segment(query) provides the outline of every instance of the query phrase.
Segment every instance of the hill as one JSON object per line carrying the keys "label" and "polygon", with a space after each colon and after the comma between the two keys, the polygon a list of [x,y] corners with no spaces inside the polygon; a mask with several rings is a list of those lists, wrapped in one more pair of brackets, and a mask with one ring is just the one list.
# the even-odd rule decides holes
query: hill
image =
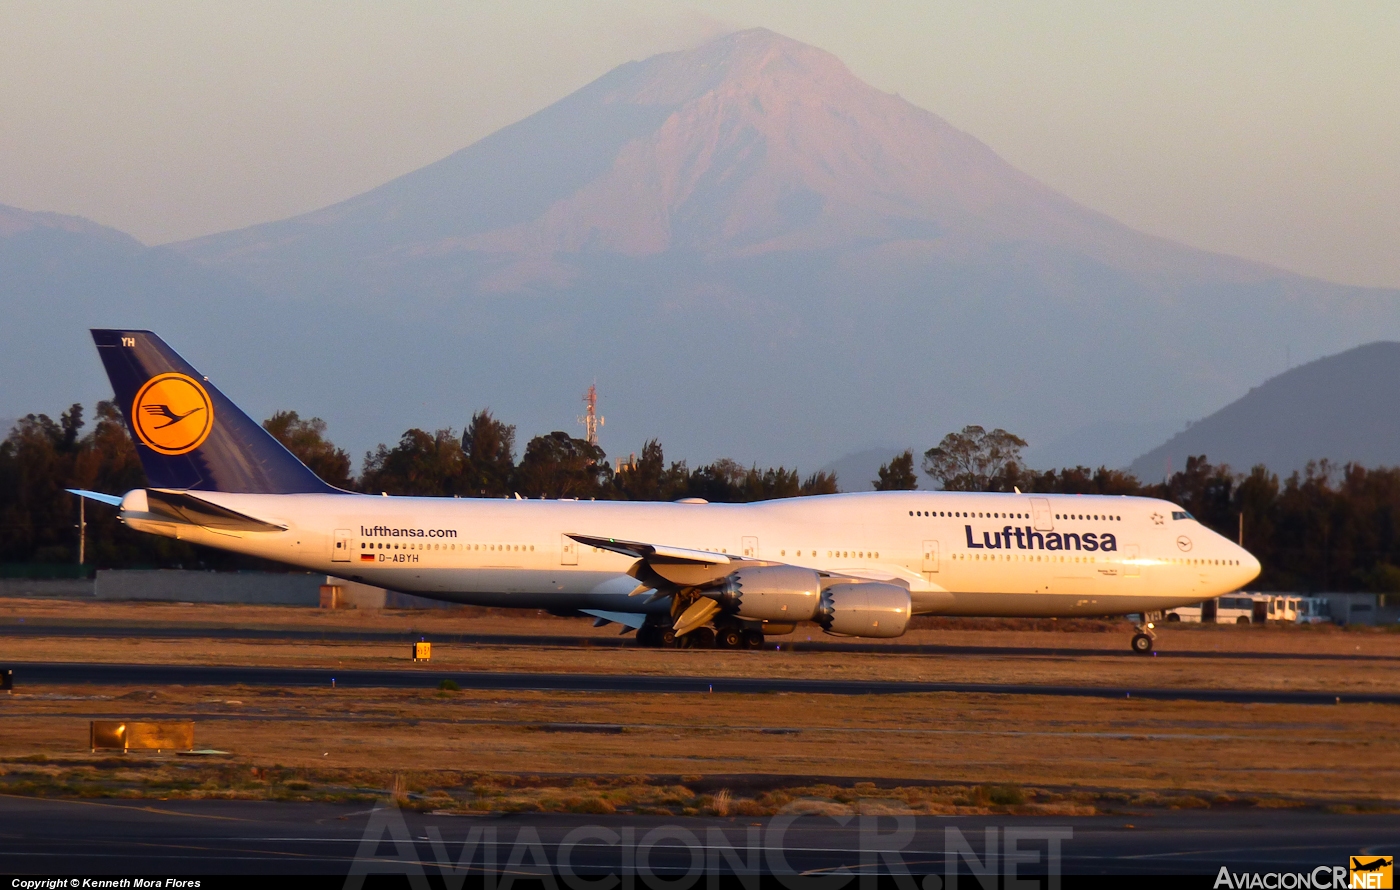
{"label": "hill", "polygon": [[[148,248],[132,236],[80,217],[29,211],[0,204],[0,304],[5,310],[0,332],[0,416],[13,419],[32,412],[56,415],[75,401],[90,407],[99,399],[111,399],[111,390],[88,333],[91,326],[149,327],[160,331],[211,374],[242,365],[236,380],[253,411],[276,409],[282,399],[296,394],[292,386],[277,392],[255,386],[255,364],[247,362],[249,344],[230,341],[227,333],[261,325],[256,320],[270,315],[268,302],[253,286],[224,273],[203,268],[170,252]],[[278,327],[255,338],[254,346],[266,349],[290,331]],[[278,312],[296,328],[302,325],[279,306]],[[280,351],[292,353],[295,347],[283,340]]]}
{"label": "hill", "polygon": [[1400,466],[1400,342],[1375,342],[1302,365],[1270,379],[1133,462],[1131,471],[1145,481],[1155,481],[1171,470],[1183,469],[1187,456],[1204,454],[1214,463],[1226,463],[1239,472],[1261,463],[1282,476],[1301,469],[1310,461],[1327,459],[1337,464],[1355,462],[1368,467]]}

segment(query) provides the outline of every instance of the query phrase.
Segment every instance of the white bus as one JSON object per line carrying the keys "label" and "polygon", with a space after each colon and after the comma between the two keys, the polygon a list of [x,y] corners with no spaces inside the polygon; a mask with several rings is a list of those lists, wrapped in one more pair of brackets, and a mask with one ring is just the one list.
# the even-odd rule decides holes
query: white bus
{"label": "white bus", "polygon": [[1329,603],[1323,598],[1295,595],[1239,592],[1195,605],[1179,607],[1167,611],[1164,617],[1167,622],[1201,623],[1251,624],[1272,621],[1294,623],[1328,623],[1332,621]]}
{"label": "white bus", "polygon": [[1331,623],[1333,619],[1329,603],[1326,599],[1318,597],[1301,597],[1298,601],[1297,613],[1294,620],[1301,624],[1314,624]]}
{"label": "white bus", "polygon": [[1261,594],[1237,593],[1232,595],[1219,597],[1217,601],[1216,623],[1229,623],[1240,624],[1263,623],[1267,620],[1271,598]]}

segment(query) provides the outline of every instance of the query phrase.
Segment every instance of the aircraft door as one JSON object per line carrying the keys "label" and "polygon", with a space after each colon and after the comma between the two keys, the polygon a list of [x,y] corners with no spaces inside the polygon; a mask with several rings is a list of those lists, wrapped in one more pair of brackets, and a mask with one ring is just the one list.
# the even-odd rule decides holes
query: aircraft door
{"label": "aircraft door", "polygon": [[351,558],[351,531],[347,529],[338,529],[334,531],[331,562],[349,562]]}
{"label": "aircraft door", "polygon": [[1048,499],[1032,497],[1030,501],[1032,508],[1034,527],[1036,531],[1053,531],[1053,516]]}
{"label": "aircraft door", "polygon": [[561,565],[578,565],[578,543],[567,535],[561,535]]}
{"label": "aircraft door", "polygon": [[742,556],[753,558],[758,558],[759,552],[758,537],[742,537]]}
{"label": "aircraft door", "polygon": [[926,574],[938,573],[939,569],[939,542],[926,540],[922,545],[922,571]]}

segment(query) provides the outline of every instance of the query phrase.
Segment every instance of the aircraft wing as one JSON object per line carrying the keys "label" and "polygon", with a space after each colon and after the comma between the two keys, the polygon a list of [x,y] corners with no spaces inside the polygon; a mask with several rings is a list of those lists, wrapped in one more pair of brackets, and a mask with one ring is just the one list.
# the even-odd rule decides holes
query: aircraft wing
{"label": "aircraft wing", "polygon": [[608,538],[604,538],[571,533],[567,536],[582,544],[646,560],[657,560],[675,562],[685,562],[714,565],[726,565],[741,558],[714,552]]}
{"label": "aircraft wing", "polygon": [[623,624],[622,634],[639,628],[645,623],[646,615],[642,613],[623,612],[589,609],[581,609],[582,613],[595,618],[594,627],[601,627],[611,623]]}
{"label": "aircraft wing", "polygon": [[569,533],[567,536],[581,544],[632,557],[639,560],[630,573],[643,584],[635,593],[645,592],[649,587],[658,588],[673,586],[699,586],[717,581],[730,573],[735,563],[766,564],[760,560],[702,550],[588,535]]}

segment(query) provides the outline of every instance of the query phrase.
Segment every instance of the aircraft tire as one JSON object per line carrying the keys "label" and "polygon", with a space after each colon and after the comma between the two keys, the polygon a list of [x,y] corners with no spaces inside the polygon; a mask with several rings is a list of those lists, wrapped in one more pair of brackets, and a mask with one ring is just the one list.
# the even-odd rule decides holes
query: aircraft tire
{"label": "aircraft tire", "polygon": [[716,637],[714,629],[707,627],[702,627],[691,631],[682,638],[682,644],[684,648],[693,649],[712,649],[716,647]]}
{"label": "aircraft tire", "polygon": [[1134,635],[1130,644],[1133,652],[1144,655],[1151,654],[1154,648],[1154,641],[1152,637],[1146,634],[1140,633]]}
{"label": "aircraft tire", "polygon": [[664,626],[659,628],[656,636],[657,644],[660,648],[678,648],[682,642],[676,636],[674,629],[668,626]]}
{"label": "aircraft tire", "polygon": [[761,631],[753,630],[743,632],[743,648],[753,650],[762,649],[764,644],[764,636]]}
{"label": "aircraft tire", "polygon": [[716,644],[718,648],[727,649],[742,649],[745,645],[744,633],[741,628],[730,626],[718,628],[716,635]]}

